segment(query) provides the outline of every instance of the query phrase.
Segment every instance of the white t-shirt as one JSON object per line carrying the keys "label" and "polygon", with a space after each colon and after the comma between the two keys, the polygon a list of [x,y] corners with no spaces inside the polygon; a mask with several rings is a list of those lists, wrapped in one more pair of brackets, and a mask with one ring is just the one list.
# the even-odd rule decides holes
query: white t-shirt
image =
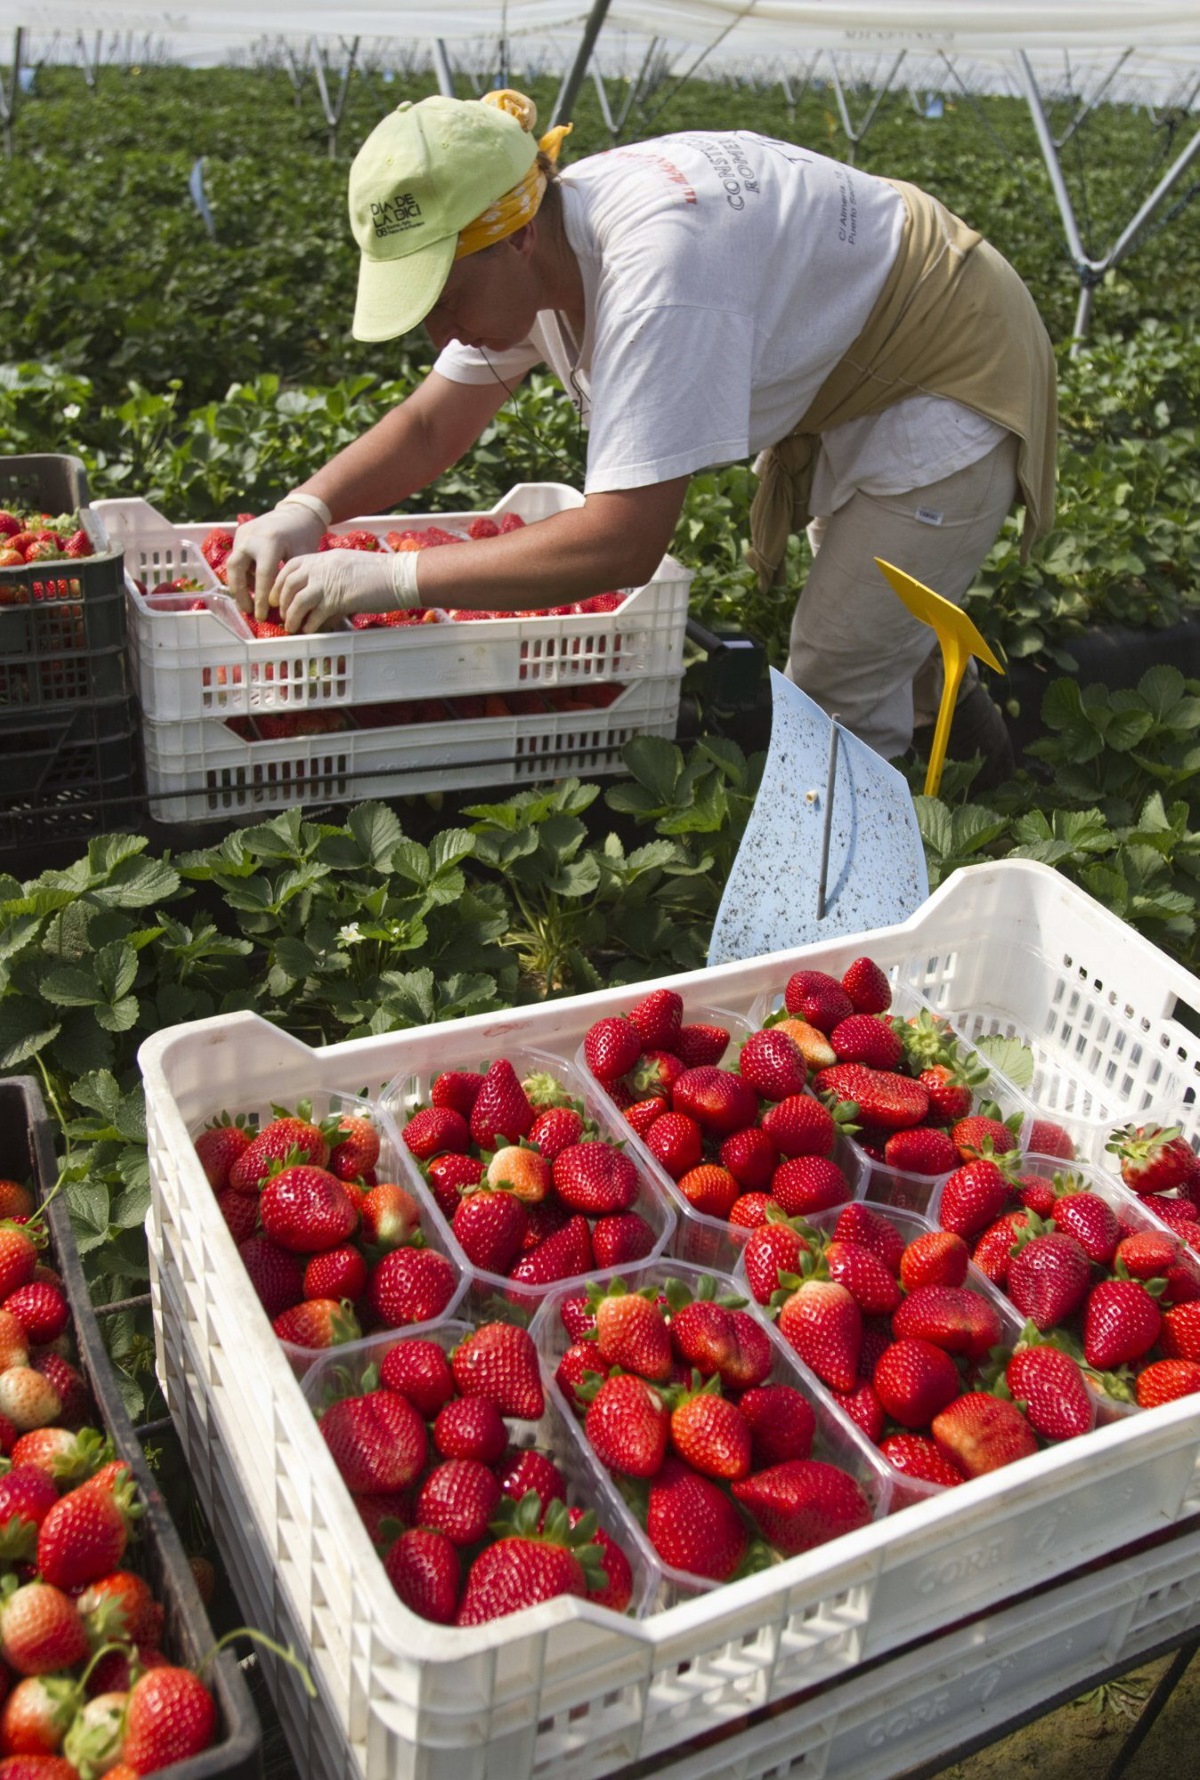
{"label": "white t-shirt", "polygon": [[[564,171],[561,181],[566,234],[580,266],[585,298],[586,338],[576,343],[555,312],[542,312],[526,343],[500,355],[451,343],[437,358],[437,371],[456,382],[485,383],[497,376],[511,388],[536,364],[548,363],[570,393],[588,430],[586,494],[645,486],[755,454],[789,433],[869,317],[899,248],[903,201],[887,182],[792,144],[741,131],[725,133],[685,132],[591,156]],[[924,486],[984,456],[1004,435],[1004,429],[945,398],[919,396],[825,434],[816,467],[813,512],[833,512],[857,488],[884,495]]]}

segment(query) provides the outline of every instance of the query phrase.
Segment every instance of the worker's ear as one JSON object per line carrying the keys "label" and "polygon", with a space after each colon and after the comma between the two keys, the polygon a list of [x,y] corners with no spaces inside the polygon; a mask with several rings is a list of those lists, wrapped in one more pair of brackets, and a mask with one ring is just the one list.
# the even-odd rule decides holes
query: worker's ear
{"label": "worker's ear", "polygon": [[507,244],[523,257],[529,257],[533,253],[537,239],[537,225],[535,217],[505,239]]}

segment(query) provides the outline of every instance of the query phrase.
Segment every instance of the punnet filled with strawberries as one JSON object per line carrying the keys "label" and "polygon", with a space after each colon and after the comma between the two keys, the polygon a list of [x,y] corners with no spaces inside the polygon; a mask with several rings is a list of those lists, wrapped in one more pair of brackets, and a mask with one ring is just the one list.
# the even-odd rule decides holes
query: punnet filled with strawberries
{"label": "punnet filled with strawberries", "polygon": [[245,1780],[258,1773],[258,1727],[239,1673],[219,1652],[192,1574],[124,1411],[89,1305],[65,1207],[49,1183],[53,1152],[38,1090],[28,1078],[0,1081],[0,1615],[0,1774],[62,1780],[155,1773],[189,1757],[208,1756],[205,1774]]}

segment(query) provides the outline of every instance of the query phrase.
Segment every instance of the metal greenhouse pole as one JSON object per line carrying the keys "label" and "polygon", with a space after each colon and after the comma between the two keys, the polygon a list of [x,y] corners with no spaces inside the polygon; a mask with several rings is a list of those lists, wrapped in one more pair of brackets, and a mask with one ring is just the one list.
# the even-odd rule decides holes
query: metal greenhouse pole
{"label": "metal greenhouse pole", "polygon": [[1037,81],[1025,50],[1016,52],[1021,81],[1050,178],[1081,287],[1073,331],[1072,357],[1077,354],[1089,323],[1097,284],[1128,252],[1143,226],[1200,154],[1200,130],[1195,133],[1102,259],[1089,256],[1084,247],[1070,194],[1067,189],[1057,147],[1048,122]]}
{"label": "metal greenhouse pole", "polygon": [[[611,0],[594,0],[575,58],[563,81],[556,99],[551,119],[551,128],[568,116],[573,108],[586,75],[596,43],[610,7]],[[613,128],[607,102],[598,72],[596,78],[602,94],[602,107],[611,133]]]}

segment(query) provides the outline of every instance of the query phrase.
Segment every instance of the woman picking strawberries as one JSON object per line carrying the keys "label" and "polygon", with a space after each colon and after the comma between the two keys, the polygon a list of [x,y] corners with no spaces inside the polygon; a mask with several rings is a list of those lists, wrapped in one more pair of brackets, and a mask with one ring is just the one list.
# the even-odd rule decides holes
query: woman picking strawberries
{"label": "woman picking strawberries", "polygon": [[[686,132],[617,149],[556,170],[562,128],[535,142],[533,104],[510,91],[467,102],[439,97],[402,105],[375,127],[351,167],[350,217],[361,256],[354,334],[383,342],[424,323],[440,356],[416,391],[266,515],[238,528],[229,582],[243,606],[277,604],[288,630],[314,630],[357,612],[423,605],[505,610],[544,606],[650,580],[669,546],[692,472],[760,453],[750,556],[764,586],[781,579],[789,533],[807,525],[818,553],[795,610],[787,674],[885,757],[901,754],[940,695],[932,636],[894,598],[873,562],[882,555],[956,602],[963,598],[1016,498],[1024,501],[1026,544],[1049,529],[1053,505],[1056,410],[1053,350],[1029,293],[1003,257],[927,194],[751,132]],[[324,527],[357,514],[390,511],[467,453],[527,371],[542,362],[557,372],[589,430],[584,504],[504,536],[417,553],[315,552]],[[968,688],[986,753],[1008,747],[1000,717],[976,681]]]}

